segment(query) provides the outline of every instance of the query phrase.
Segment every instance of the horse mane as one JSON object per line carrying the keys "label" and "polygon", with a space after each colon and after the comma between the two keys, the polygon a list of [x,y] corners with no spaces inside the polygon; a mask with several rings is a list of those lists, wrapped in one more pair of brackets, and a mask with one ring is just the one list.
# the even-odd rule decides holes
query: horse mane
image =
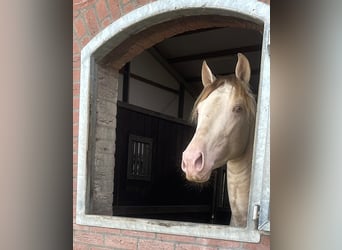
{"label": "horse mane", "polygon": [[235,94],[235,98],[242,97],[245,103],[250,122],[254,122],[255,120],[256,108],[256,104],[255,97],[251,90],[250,91],[249,84],[244,83],[238,79],[236,77],[234,74],[226,76],[218,76],[216,80],[211,84],[205,86],[201,93],[195,102],[190,116],[190,120],[192,123],[196,123],[198,114],[197,111],[197,107],[199,103],[207,98],[210,94],[221,86],[225,84],[230,84],[236,89]]}

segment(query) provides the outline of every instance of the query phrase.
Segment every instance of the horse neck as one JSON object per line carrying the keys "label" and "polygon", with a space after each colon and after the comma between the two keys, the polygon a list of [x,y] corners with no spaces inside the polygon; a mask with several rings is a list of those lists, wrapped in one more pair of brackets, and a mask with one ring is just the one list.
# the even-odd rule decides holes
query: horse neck
{"label": "horse neck", "polygon": [[240,156],[238,158],[232,159],[227,162],[227,170],[228,176],[231,175],[231,176],[235,175],[246,174],[246,173],[250,174],[251,170],[252,158],[253,152],[254,132],[254,123],[253,121],[250,129],[249,132],[249,138],[245,152]]}
{"label": "horse neck", "polygon": [[230,206],[232,214],[230,225],[235,226],[242,227],[246,226],[248,206],[250,184],[251,170],[253,150],[254,132],[254,126],[250,129],[249,136],[249,140],[244,154],[236,159],[233,159],[227,162],[227,186]]}

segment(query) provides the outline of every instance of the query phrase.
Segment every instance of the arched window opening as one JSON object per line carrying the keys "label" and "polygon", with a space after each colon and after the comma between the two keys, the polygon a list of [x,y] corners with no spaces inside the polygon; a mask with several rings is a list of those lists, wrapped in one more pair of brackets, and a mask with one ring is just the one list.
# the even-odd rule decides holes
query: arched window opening
{"label": "arched window opening", "polygon": [[195,100],[200,93],[203,87],[201,80],[201,66],[203,59],[207,62],[217,75],[228,75],[234,73],[238,52],[246,55],[250,62],[252,70],[251,87],[256,97],[259,86],[262,33],[257,30],[253,30],[242,27],[210,27],[202,29],[191,30],[161,41],[132,59],[119,70],[115,159],[113,209],[113,215],[140,218],[158,219],[228,225],[230,220],[230,209],[228,199],[225,166],[215,171],[207,184],[197,185],[187,182],[180,168],[182,153],[194,134],[194,125],[189,122],[190,113]]}
{"label": "arched window opening", "polygon": [[[248,1],[249,4],[232,1],[199,1],[176,1],[170,2],[158,1],[146,5],[120,18],[97,35],[82,49],[81,62],[77,190],[76,223],[85,225],[193,236],[199,237],[256,242],[260,240],[260,230],[269,231],[269,33],[269,6],[258,1]],[[252,72],[251,84],[258,101],[252,168],[252,174],[247,223],[246,229],[227,226],[229,211],[225,188],[223,168],[212,175],[209,185],[200,189],[185,184],[180,169],[180,155],[192,135],[194,128],[187,120],[194,101],[201,90],[200,72],[202,60],[206,60],[215,73],[224,75],[234,72],[238,52],[244,53],[250,61]],[[165,142],[174,151],[169,154]]]}

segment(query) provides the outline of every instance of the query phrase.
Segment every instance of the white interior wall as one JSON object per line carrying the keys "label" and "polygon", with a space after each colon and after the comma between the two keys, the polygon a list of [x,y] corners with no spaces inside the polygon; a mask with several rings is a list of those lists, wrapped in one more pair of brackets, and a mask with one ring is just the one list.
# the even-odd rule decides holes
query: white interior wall
{"label": "white interior wall", "polygon": [[132,73],[136,74],[145,78],[156,82],[167,87],[177,90],[179,89],[179,85],[175,79],[157,62],[151,54],[146,51],[144,51],[139,55],[132,60],[131,63],[130,67],[131,73]]}
{"label": "white interior wall", "polygon": [[130,81],[129,99],[129,103],[138,106],[151,110],[168,115],[175,117],[177,117],[178,109],[178,95],[174,93],[158,88],[137,80],[131,78]]}
{"label": "white interior wall", "polygon": [[[175,117],[178,115],[178,94],[159,88],[138,80],[130,78],[129,95],[129,103],[135,105],[157,112]],[[136,57],[131,61],[130,68],[131,73],[135,74],[164,86],[175,90],[179,90],[179,84],[148,52],[145,51]],[[183,116],[186,121],[188,119],[194,100],[185,90]],[[122,101],[123,77],[120,73],[119,79],[118,100]]]}

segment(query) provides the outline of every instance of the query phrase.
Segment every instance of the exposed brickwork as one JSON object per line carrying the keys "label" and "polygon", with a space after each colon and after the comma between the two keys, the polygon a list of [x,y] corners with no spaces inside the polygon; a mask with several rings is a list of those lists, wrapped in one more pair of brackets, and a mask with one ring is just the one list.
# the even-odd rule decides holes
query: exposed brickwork
{"label": "exposed brickwork", "polygon": [[209,239],[201,238],[197,238],[196,241],[196,243],[203,245],[211,246],[216,247],[224,247],[228,249],[229,248],[238,248],[240,246],[240,242],[228,241],[223,240]]}
{"label": "exposed brickwork", "polygon": [[74,29],[76,33],[79,38],[83,37],[86,34],[87,30],[86,32],[86,27],[82,19],[80,18],[75,18],[74,23]]}
{"label": "exposed brickwork", "polygon": [[165,241],[172,241],[186,243],[192,243],[196,242],[196,237],[183,236],[173,235],[162,234],[158,234],[157,237],[159,239]]}
{"label": "exposed brickwork", "polygon": [[114,20],[118,19],[121,15],[121,11],[119,5],[119,1],[109,1],[108,3],[110,11],[111,11],[112,20]]}
{"label": "exposed brickwork", "polygon": [[270,237],[268,236],[263,236],[259,244],[247,243],[243,243],[243,249],[250,250],[269,250],[270,248]]}
{"label": "exposed brickwork", "polygon": [[178,250],[216,250],[217,248],[206,246],[197,245],[189,244],[177,244],[175,249]]}
{"label": "exposed brickwork", "polygon": [[[141,232],[124,230],[75,225],[74,230],[74,249],[140,249],[152,250],[156,249],[185,250],[216,250],[220,249],[222,250],[226,249],[247,250],[266,250],[270,249],[270,240],[269,236],[262,236],[261,242],[256,244],[231,241],[209,239],[192,237]],[[86,248],[87,245],[90,248]]]}
{"label": "exposed brickwork", "polygon": [[89,245],[87,244],[78,243],[74,243],[73,245],[73,249],[76,250],[87,250],[89,249]]}
{"label": "exposed brickwork", "polygon": [[[199,249],[203,250],[220,249],[226,249],[251,250],[258,249],[263,250],[270,249],[270,236],[262,236],[261,242],[256,244],[230,241],[219,240],[173,235],[105,228],[85,226],[74,224],[74,250],[98,250],[121,249],[171,249],[175,250],[186,249]],[[73,223],[75,223],[76,206],[77,164],[78,122],[78,118],[80,86],[80,51],[92,38],[102,30],[120,17],[137,8],[154,1],[155,0],[73,0],[73,14],[74,20],[73,27],[74,31],[73,52],[73,110],[73,184],[74,188],[73,197],[74,204],[73,211]],[[197,25],[193,23],[190,26],[184,23],[178,23],[178,26],[160,26],[158,35],[155,30],[150,33],[141,34],[135,37],[134,43],[127,42],[119,48],[122,50],[126,46],[130,46],[129,53],[119,55],[121,59],[117,64],[121,64],[127,61],[145,49],[151,46],[155,43],[176,34],[184,31],[214,25],[209,23],[201,23],[198,20]],[[99,138],[105,134],[111,137],[111,132],[105,128],[115,126],[115,119],[109,124],[102,124],[102,132],[100,131]],[[107,91],[105,83],[104,82],[103,87],[102,99],[106,100],[110,99],[112,93]],[[113,150],[110,145],[100,141],[102,151]],[[101,110],[106,113],[106,106],[111,104],[105,102],[98,106],[103,109]],[[270,0],[259,0],[269,4]],[[103,185],[103,182],[97,185]]]}
{"label": "exposed brickwork", "polygon": [[85,14],[85,17],[87,25],[89,31],[91,36],[93,36],[97,34],[99,30],[98,20],[95,12],[94,8],[90,8],[92,9],[88,9]]}
{"label": "exposed brickwork", "polygon": [[154,233],[148,232],[134,231],[126,230],[122,230],[122,235],[135,237],[142,238],[147,238],[152,239],[156,238],[156,234]]}
{"label": "exposed brickwork", "polygon": [[74,241],[77,242],[86,243],[92,245],[103,245],[104,241],[104,237],[105,238],[103,234],[93,233],[94,232],[81,231],[77,230],[79,231],[75,231],[74,236]]}
{"label": "exposed brickwork", "polygon": [[96,3],[96,11],[98,18],[100,22],[110,14],[108,9],[106,0],[98,0]]}
{"label": "exposed brickwork", "polygon": [[232,27],[256,30],[260,31],[260,26],[250,22],[237,20],[236,18],[207,15],[200,18],[196,16],[184,17],[155,25],[129,37],[126,41],[115,48],[103,59],[104,63],[110,63],[113,68],[119,69],[127,62],[143,51],[149,48],[155,44],[175,35],[191,30],[214,27]]}
{"label": "exposed brickwork", "polygon": [[138,249],[145,250],[173,250],[174,248],[174,243],[170,242],[166,242],[158,240],[143,239],[139,239],[138,244]]}
{"label": "exposed brickwork", "polygon": [[105,246],[114,248],[125,249],[136,249],[137,247],[137,245],[138,239],[133,237],[125,237],[116,235],[112,235],[108,234],[106,235],[105,236]]}

